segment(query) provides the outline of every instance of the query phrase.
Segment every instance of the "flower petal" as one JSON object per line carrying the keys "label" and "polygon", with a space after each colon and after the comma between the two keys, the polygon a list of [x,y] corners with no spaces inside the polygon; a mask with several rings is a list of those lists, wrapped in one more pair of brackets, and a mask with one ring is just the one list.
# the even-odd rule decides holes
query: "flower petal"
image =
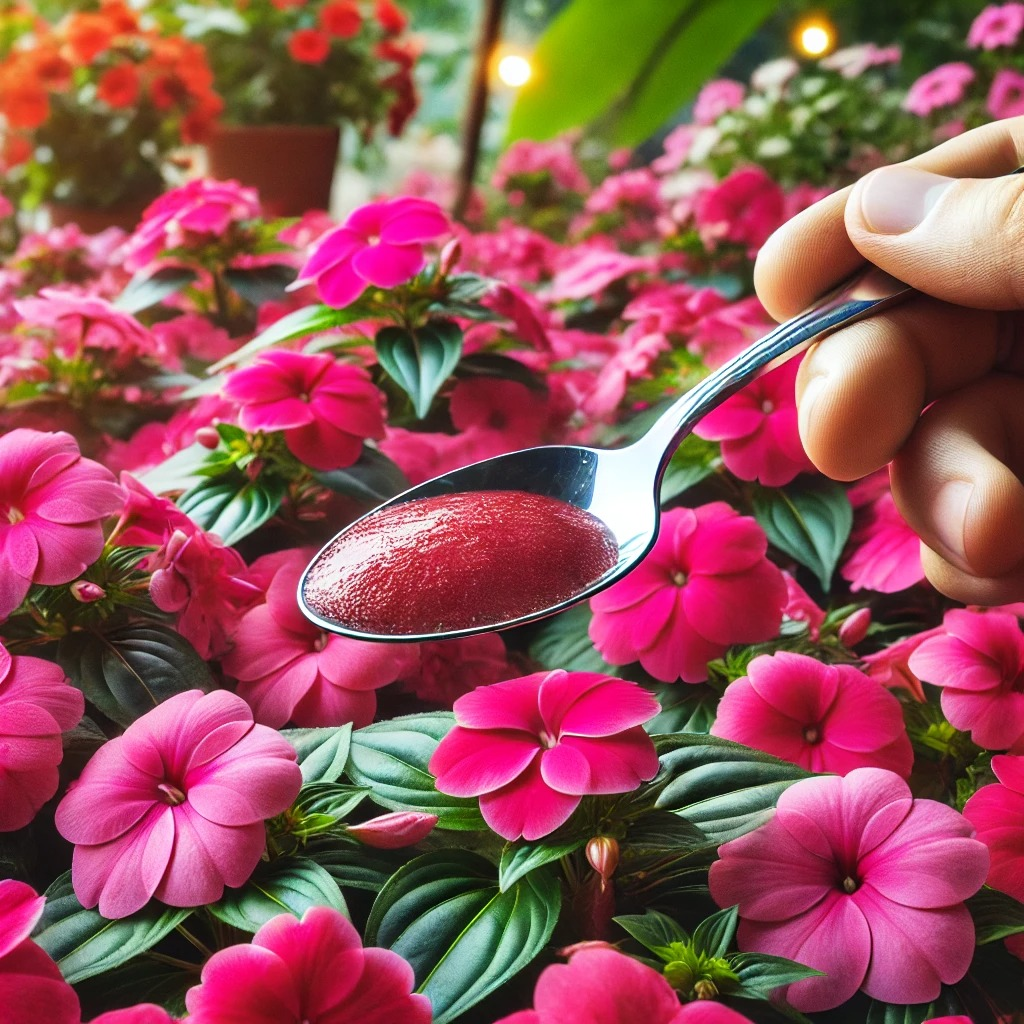
{"label": "flower petal", "polygon": [[538,757],[509,784],[499,789],[483,794],[480,799],[481,814],[491,829],[504,838],[511,841],[521,838],[531,841],[548,835],[567,821],[580,802],[580,797],[556,792],[543,781]]}

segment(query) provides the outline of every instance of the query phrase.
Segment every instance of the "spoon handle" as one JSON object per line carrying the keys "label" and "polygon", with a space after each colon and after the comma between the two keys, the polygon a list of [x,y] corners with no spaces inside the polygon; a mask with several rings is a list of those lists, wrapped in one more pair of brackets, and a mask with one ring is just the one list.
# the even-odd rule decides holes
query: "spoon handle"
{"label": "spoon handle", "polygon": [[780,325],[716,370],[681,397],[660,417],[638,445],[663,451],[660,468],[662,472],[674,451],[699,420],[764,372],[777,366],[806,349],[811,343],[832,330],[854,322],[902,300],[916,291],[873,265],[868,265],[841,283],[824,297],[802,313]]}

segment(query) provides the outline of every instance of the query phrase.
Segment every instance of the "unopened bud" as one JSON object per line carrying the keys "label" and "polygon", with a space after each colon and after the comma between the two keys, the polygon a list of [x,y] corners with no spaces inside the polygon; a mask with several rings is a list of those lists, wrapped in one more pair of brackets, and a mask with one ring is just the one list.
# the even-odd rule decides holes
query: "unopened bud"
{"label": "unopened bud", "polygon": [[852,648],[861,642],[865,637],[872,620],[871,610],[867,607],[863,607],[851,614],[841,625],[838,632],[839,640],[848,648]]}
{"label": "unopened bud", "polygon": [[360,824],[347,826],[346,831],[367,846],[379,849],[397,849],[413,845],[423,839],[432,831],[438,820],[437,815],[407,811],[401,811],[382,815]]}
{"label": "unopened bud", "polygon": [[718,997],[719,991],[714,982],[708,979],[702,979],[695,982],[693,990],[696,998],[702,1000],[712,1000]]}
{"label": "unopened bud", "polygon": [[205,448],[212,450],[216,449],[220,444],[220,435],[214,427],[210,426],[204,426],[197,430],[195,436],[195,441]]}
{"label": "unopened bud", "polygon": [[555,952],[559,957],[570,958],[578,953],[591,950],[603,950],[618,951],[617,947],[611,943],[603,940],[584,940],[559,949]]}
{"label": "unopened bud", "polygon": [[73,582],[69,588],[72,595],[76,600],[84,604],[92,603],[106,597],[106,592],[103,587],[96,583],[91,581],[81,579]]}
{"label": "unopened bud", "polygon": [[462,253],[460,240],[455,238],[447,242],[441,251],[439,259],[438,270],[439,276],[444,277],[450,274],[458,263]]}
{"label": "unopened bud", "polygon": [[687,995],[692,990],[694,979],[694,972],[690,965],[682,961],[670,961],[663,969],[664,977],[673,988]]}
{"label": "unopened bud", "polygon": [[608,883],[615,871],[619,861],[620,849],[617,840],[608,836],[599,836],[591,839],[586,845],[586,856],[589,863],[594,870],[601,878],[603,885]]}

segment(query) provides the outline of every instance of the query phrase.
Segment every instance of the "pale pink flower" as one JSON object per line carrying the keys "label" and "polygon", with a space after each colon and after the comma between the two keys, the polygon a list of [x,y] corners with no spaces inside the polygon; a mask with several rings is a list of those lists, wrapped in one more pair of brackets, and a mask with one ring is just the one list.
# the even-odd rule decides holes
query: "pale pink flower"
{"label": "pale pink flower", "polygon": [[593,614],[589,636],[608,663],[619,665],[638,661],[649,674],[662,681],[700,682],[707,678],[707,663],[725,653],[731,644],[763,642],[777,635],[786,601],[786,585],[780,570],[766,558],[767,542],[763,529],[750,517],[743,517],[722,501],[692,509],[678,508],[664,513],[655,546],[642,562],[627,577],[591,599]]}
{"label": "pale pink flower", "polygon": [[13,656],[0,644],[0,833],[22,828],[30,822],[42,805],[56,793],[59,783],[58,768],[63,756],[61,734],[77,725],[84,712],[84,698],[82,692],[68,683],[62,670],[51,662],[28,656]]}
{"label": "pale pink flower", "polygon": [[908,111],[921,117],[927,116],[934,111],[959,102],[963,99],[967,86],[975,79],[975,71],[967,64],[960,61],[941,65],[917,79],[910,87],[902,105]]}
{"label": "pale pink flower", "polygon": [[176,615],[176,628],[192,645],[203,658],[220,657],[230,646],[228,638],[241,612],[259,598],[257,589],[245,580],[246,564],[235,549],[224,545],[218,536],[192,526],[190,530],[176,529],[159,550],[148,557],[146,567],[151,571],[150,596],[159,609]]}
{"label": "pale pink flower", "polygon": [[925,697],[921,681],[910,669],[909,659],[919,646],[932,637],[943,635],[942,627],[936,627],[904,638],[875,653],[864,656],[862,660],[866,673],[882,685],[891,688],[899,688],[907,690],[917,702],[925,702]]}
{"label": "pale pink flower", "polygon": [[750,78],[751,85],[755,90],[770,94],[777,94],[782,92],[789,83],[799,72],[801,66],[791,57],[782,57],[766,62],[755,69]]}
{"label": "pale pink flower", "polygon": [[480,797],[480,809],[486,823],[499,835],[508,840],[541,838],[565,823],[586,795],[630,792],[656,775],[658,764],[653,744],[641,726],[659,711],[655,698],[634,683],[592,673],[556,671],[538,673],[478,688],[454,702],[456,724],[436,748],[429,765],[439,791],[453,796]]}
{"label": "pale pink flower", "polygon": [[739,948],[786,957],[824,972],[824,976],[802,980],[788,987],[786,999],[801,1012],[814,1012],[839,1006],[861,989],[876,1000],[901,1004],[927,1002],[939,996],[941,985],[958,982],[968,969],[974,952],[974,925],[963,901],[980,889],[988,870],[988,852],[964,817],[945,804],[913,797],[907,784],[894,773],[875,768],[857,768],[844,777],[814,777],[796,782],[780,796],[774,817],[756,830],[723,845],[708,877],[712,896],[720,906],[740,906]]}
{"label": "pale pink flower", "polygon": [[909,657],[909,668],[919,678],[942,688],[941,709],[952,726],[963,731],[969,731],[974,742],[988,749],[1007,749],[1024,735],[1024,635],[1015,616],[999,612],[980,613],[963,610],[951,610],[945,615],[941,634],[925,641]]}
{"label": "pale pink flower", "polygon": [[118,918],[133,914],[154,897],[173,906],[200,906],[220,899],[226,886],[243,886],[258,865],[266,844],[264,821],[282,812],[295,800],[302,782],[294,748],[272,729],[253,723],[251,711],[242,699],[222,689],[206,694],[194,690],[171,697],[130,725],[124,733],[101,746],[57,808],[55,825],[64,838],[75,845],[71,876],[77,897],[85,908],[98,906],[103,917]]}
{"label": "pale pink flower", "polygon": [[347,826],[346,832],[368,847],[380,849],[399,849],[414,845],[424,839],[432,831],[438,820],[436,815],[410,811],[397,811],[382,815],[358,824]]}
{"label": "pale pink flower", "polygon": [[244,187],[232,180],[195,179],[162,194],[144,212],[141,222],[125,245],[125,265],[133,272],[144,269],[155,261],[163,250],[195,247],[223,237],[235,223],[260,217],[261,211],[256,189]]}
{"label": "pale pink flower", "polygon": [[996,119],[1014,117],[1024,113],[1024,75],[1011,69],[1004,68],[996,72],[986,100],[986,109]]}
{"label": "pale pink flower", "polygon": [[336,909],[316,906],[306,911],[301,921],[286,913],[274,918],[257,931],[250,944],[234,945],[216,952],[203,966],[200,985],[190,989],[186,997],[189,1024],[226,1024],[243,1021],[247,1024],[281,1024],[284,1020],[315,1024],[431,1024],[431,1007],[426,996],[413,994],[414,980],[411,966],[395,952],[374,947],[364,948],[355,927]]}
{"label": "pale pink flower", "polygon": [[802,654],[782,652],[755,657],[748,666],[746,675],[729,684],[719,704],[711,734],[762,750],[814,772],[844,775],[859,767],[886,768],[906,778],[913,766],[913,751],[905,728],[900,702],[887,690],[851,665],[828,665]]}
{"label": "pale pink flower", "polygon": [[504,642],[499,633],[483,633],[475,636],[441,641],[420,643],[418,664],[412,665],[400,681],[403,691],[414,693],[419,699],[450,709],[457,698],[477,687],[491,685],[508,676],[510,671]]}
{"label": "pale pink flower", "polygon": [[553,183],[563,190],[571,192],[584,193],[589,190],[589,183],[573,153],[570,139],[564,137],[540,142],[526,139],[514,141],[499,157],[491,183],[498,190],[505,190],[513,179],[524,176],[534,177],[544,174],[549,175]]}
{"label": "pale pink flower", "polygon": [[425,266],[424,243],[450,232],[450,223],[441,208],[429,200],[406,197],[367,204],[350,213],[343,224],[323,236],[300,271],[293,288],[314,282],[321,301],[336,308],[343,308],[359,297],[368,285],[391,289],[410,280]]}
{"label": "pale pink flower", "polygon": [[259,356],[254,364],[230,373],[223,387],[223,394],[240,403],[239,423],[246,431],[283,431],[286,444],[296,457],[314,469],[329,470],[351,465],[359,458],[365,439],[384,437],[384,398],[362,367],[338,361],[327,353],[309,354],[283,350],[276,350]]}
{"label": "pale pink flower", "polygon": [[239,343],[223,328],[217,326],[206,317],[196,313],[185,313],[170,320],[154,323],[152,332],[159,342],[171,365],[180,365],[183,359],[196,359],[206,362],[213,362],[232,353]]}
{"label": "pale pink flower", "polygon": [[712,249],[723,241],[743,246],[753,255],[782,222],[784,210],[784,194],[781,188],[761,167],[751,166],[737,169],[717,185],[700,193],[696,201],[696,217],[698,230],[705,245]]}
{"label": "pale pink flower", "polygon": [[76,440],[65,432],[48,433],[27,429],[16,429],[0,436],[0,621],[20,606],[32,583],[57,585],[73,581],[100,556],[104,544],[102,520],[121,509],[124,498],[110,471],[94,461],[82,458]]}
{"label": "pale pink flower", "polygon": [[13,215],[15,208],[9,199],[1,193],[0,196],[0,219],[4,219]]}
{"label": "pale pink flower", "polygon": [[698,94],[694,104],[693,117],[695,122],[700,125],[711,125],[723,114],[741,105],[746,90],[741,83],[730,79],[716,79],[704,85]]}
{"label": "pale pink flower", "polygon": [[656,265],[652,257],[644,256],[635,256],[599,245],[577,246],[565,254],[560,269],[545,293],[546,299],[551,302],[577,301],[594,296],[616,281],[632,274],[653,272]]}
{"label": "pale pink flower", "polygon": [[5,1024],[80,1024],[80,1008],[77,994],[63,978],[55,962],[29,937],[44,908],[45,899],[24,883],[4,878],[0,883],[0,1006]]}
{"label": "pale pink flower", "polygon": [[1008,894],[1024,903],[1024,872],[1020,869],[1024,861],[1024,756],[998,755],[992,758],[991,766],[999,782],[981,787],[967,802],[963,813],[976,829],[978,838],[988,847],[991,861],[987,884]]}
{"label": "pale pink flower", "polygon": [[594,214],[620,213],[647,214],[653,215],[662,211],[664,205],[661,195],[661,182],[648,167],[630,169],[604,178],[585,202],[585,211]]}
{"label": "pale pink flower", "polygon": [[274,573],[266,591],[266,602],[247,611],[233,631],[234,647],[223,660],[224,670],[238,681],[237,693],[248,703],[257,722],[278,728],[290,720],[301,726],[338,726],[352,721],[357,728],[371,723],[376,709],[375,690],[403,676],[416,654],[415,645],[366,643],[322,631],[300,612],[296,596],[299,580],[312,553],[301,549],[263,557],[253,564],[253,575],[262,572],[261,561],[273,560]]}
{"label": "pale pink flower", "polygon": [[975,18],[970,27],[967,38],[967,45],[972,48],[991,50],[1004,46],[1014,47],[1024,27],[1024,4],[1013,2],[1000,5],[989,5]]}
{"label": "pale pink flower", "polygon": [[766,487],[779,487],[791,482],[798,474],[812,470],[813,466],[803,449],[798,432],[795,382],[800,360],[791,360],[757,379],[700,420],[693,430],[701,438],[721,442],[722,461],[734,475],[744,480],[756,480]]}
{"label": "pale pink flower", "polygon": [[789,572],[783,572],[787,590],[786,604],[783,610],[783,615],[787,619],[806,623],[809,637],[814,641],[818,640],[821,626],[825,621],[826,613],[799,584]]}
{"label": "pale pink flower", "polygon": [[680,168],[688,159],[698,128],[691,124],[684,124],[676,127],[666,136],[662,144],[664,152],[651,163],[652,170],[660,174],[668,174]]}
{"label": "pale pink flower", "polygon": [[881,48],[872,42],[843,48],[835,51],[819,61],[819,65],[825,69],[837,71],[844,78],[853,79],[858,77],[871,67],[900,62],[902,55],[901,48],[897,45]]}
{"label": "pale pink flower", "polygon": [[751,1024],[748,1018],[714,1001],[697,1001],[682,1006],[675,991],[659,972],[610,947],[579,945],[567,964],[557,964],[546,967],[538,979],[534,990],[533,1009],[518,1012],[500,1019],[496,1024],[665,1024]]}

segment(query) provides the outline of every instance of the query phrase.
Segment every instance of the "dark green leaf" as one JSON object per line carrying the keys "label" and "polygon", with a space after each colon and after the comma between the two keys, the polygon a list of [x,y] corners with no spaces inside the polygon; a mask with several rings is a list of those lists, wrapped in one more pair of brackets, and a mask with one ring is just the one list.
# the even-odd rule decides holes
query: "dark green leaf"
{"label": "dark green leaf", "polygon": [[896,1005],[872,1000],[867,1010],[864,1024],[921,1024],[945,1013],[935,1002],[923,1004]]}
{"label": "dark green leaf", "polygon": [[291,267],[283,265],[269,265],[245,269],[231,267],[224,272],[224,278],[229,286],[251,305],[258,306],[268,301],[283,299],[285,290],[296,278],[296,271]]}
{"label": "dark green leaf", "polygon": [[807,482],[793,484],[784,489],[760,489],[754,494],[753,504],[755,517],[765,531],[771,544],[792,557],[815,573],[825,590],[829,589],[833,572],[851,531],[853,512],[845,489],[841,484],[822,478]]}
{"label": "dark green leaf", "polygon": [[450,376],[461,356],[463,339],[461,328],[451,320],[432,320],[412,331],[396,327],[384,327],[377,333],[375,344],[380,365],[411,398],[416,416],[421,419],[426,416],[436,394]]}
{"label": "dark green leaf", "polygon": [[290,729],[281,730],[281,735],[295,748],[304,783],[321,782],[336,782],[343,774],[351,743],[352,725],[349,723],[340,727],[322,728]]}
{"label": "dark green leaf", "polygon": [[720,449],[717,443],[706,441],[692,434],[686,438],[673,454],[661,483],[660,494],[660,502],[664,506],[713,474],[720,462]]}
{"label": "dark green leaf", "polygon": [[148,950],[192,914],[190,908],[173,908],[154,902],[131,916],[114,920],[103,918],[98,911],[83,908],[74,893],[69,871],[55,880],[46,891],[46,904],[33,938],[58,965],[67,982],[74,983],[109,970]]}
{"label": "dark green leaf", "polygon": [[736,953],[727,957],[744,990],[733,994],[747,998],[768,999],[774,990],[781,987],[809,977],[820,976],[822,972],[780,957],[757,953]]}
{"label": "dark green leaf", "polygon": [[337,821],[345,821],[350,813],[370,794],[368,789],[331,782],[319,782],[304,785],[301,790],[293,808],[296,815],[304,817],[312,815],[326,815]]}
{"label": "dark green leaf", "polygon": [[1024,905],[1009,895],[998,890],[986,887],[967,900],[967,905],[974,920],[977,944],[982,945],[1001,940],[1013,935],[1024,933]]}
{"label": "dark green leaf", "polygon": [[523,877],[536,869],[572,853],[584,846],[589,839],[585,834],[575,838],[570,838],[560,842],[552,841],[552,837],[548,837],[543,840],[531,842],[523,841],[508,845],[503,849],[499,865],[499,885],[503,893]]}
{"label": "dark green leaf", "polygon": [[141,623],[125,626],[104,634],[83,631],[71,633],[60,641],[57,651],[57,661],[69,678],[104,715],[123,726],[127,726],[171,696],[193,689],[208,691],[213,688],[213,678],[208,665],[185,638],[173,629],[162,625]]}
{"label": "dark green leaf", "polygon": [[134,314],[158,304],[168,297],[195,281],[197,276],[194,271],[179,267],[168,267],[159,269],[153,273],[139,272],[133,277],[113,303],[116,307],[130,314]]}
{"label": "dark green leaf", "polygon": [[455,369],[455,377],[460,378],[489,377],[516,381],[536,392],[546,392],[546,387],[542,379],[528,367],[518,360],[499,354],[482,352],[463,357]]}
{"label": "dark green leaf", "polygon": [[152,1003],[162,1007],[176,1020],[186,1018],[185,997],[187,990],[196,983],[197,976],[179,966],[168,964],[144,956],[129,963],[77,984],[76,989],[81,999],[84,1018],[92,1021],[95,1015],[112,1007],[126,1007],[141,1003]]}
{"label": "dark green leaf", "polygon": [[318,837],[305,845],[305,854],[326,870],[342,889],[351,888],[377,893],[405,861],[402,851],[387,851],[379,850],[336,837]]}
{"label": "dark green leaf", "polygon": [[724,956],[732,944],[738,924],[738,908],[734,906],[719,911],[700,922],[694,930],[692,942],[696,952],[712,958],[720,958]]}
{"label": "dark green leaf", "polygon": [[366,929],[365,944],[387,947],[407,959],[413,968],[417,989],[431,1000],[435,1024],[446,1024],[505,983],[530,963],[547,944],[558,918],[562,896],[556,876],[549,871],[533,871],[503,894],[496,882],[494,864],[475,854],[450,850],[426,854],[408,863],[386,884],[374,904]]}
{"label": "dark green leaf", "polygon": [[649,910],[642,915],[631,915],[617,916],[612,919],[638,942],[652,952],[665,948],[674,943],[687,944],[690,940],[690,934],[673,919],[657,911]]}
{"label": "dark green leaf", "polygon": [[656,738],[663,770],[669,779],[656,800],[656,806],[681,814],[697,826],[714,842],[722,843],[746,833],[770,819],[779,796],[792,784],[811,775],[797,766],[727,740],[690,734],[673,734]]}
{"label": "dark green leaf", "polygon": [[545,621],[536,632],[529,650],[530,656],[544,668],[592,672],[613,676],[621,675],[621,670],[607,664],[595,648],[588,634],[588,630],[592,615],[588,604],[580,604]]}
{"label": "dark green leaf", "polygon": [[285,482],[264,475],[252,481],[242,473],[234,469],[223,475],[203,480],[178,497],[177,505],[203,530],[219,535],[224,544],[229,546],[253,532],[271,518],[279,509],[285,493]]}
{"label": "dark green leaf", "polygon": [[502,283],[500,280],[471,273],[461,273],[447,277],[447,297],[451,300],[466,303],[479,301]]}
{"label": "dark green leaf", "polygon": [[661,712],[644,726],[650,734],[680,733],[707,734],[715,720],[719,697],[711,688],[703,685],[690,685],[667,684],[650,687],[661,705]]}
{"label": "dark green leaf", "polygon": [[185,490],[204,480],[204,475],[200,471],[212,453],[209,449],[197,442],[181,450],[139,476],[140,481],[155,494],[163,494]]}
{"label": "dark green leaf", "polygon": [[260,867],[250,880],[240,889],[227,889],[222,899],[209,907],[210,912],[229,925],[253,933],[275,916],[289,912],[300,919],[306,910],[316,906],[328,906],[347,914],[347,907],[338,885],[324,868],[311,860],[301,857],[283,857]]}
{"label": "dark green leaf", "polygon": [[703,831],[685,818],[666,810],[648,809],[630,823],[622,844],[624,857],[646,857],[688,853],[711,845]]}
{"label": "dark green leaf", "polygon": [[354,784],[371,789],[371,799],[387,809],[420,811],[438,816],[437,829],[464,830],[481,830],[486,828],[475,799],[452,797],[438,792],[427,766],[438,744],[454,724],[454,716],[448,712],[435,712],[398,717],[354,731],[346,773]]}
{"label": "dark green leaf", "polygon": [[323,484],[336,492],[344,494],[368,505],[378,505],[409,488],[409,483],[402,471],[391,459],[376,449],[365,446],[356,463],[343,469],[315,472],[314,476]]}

